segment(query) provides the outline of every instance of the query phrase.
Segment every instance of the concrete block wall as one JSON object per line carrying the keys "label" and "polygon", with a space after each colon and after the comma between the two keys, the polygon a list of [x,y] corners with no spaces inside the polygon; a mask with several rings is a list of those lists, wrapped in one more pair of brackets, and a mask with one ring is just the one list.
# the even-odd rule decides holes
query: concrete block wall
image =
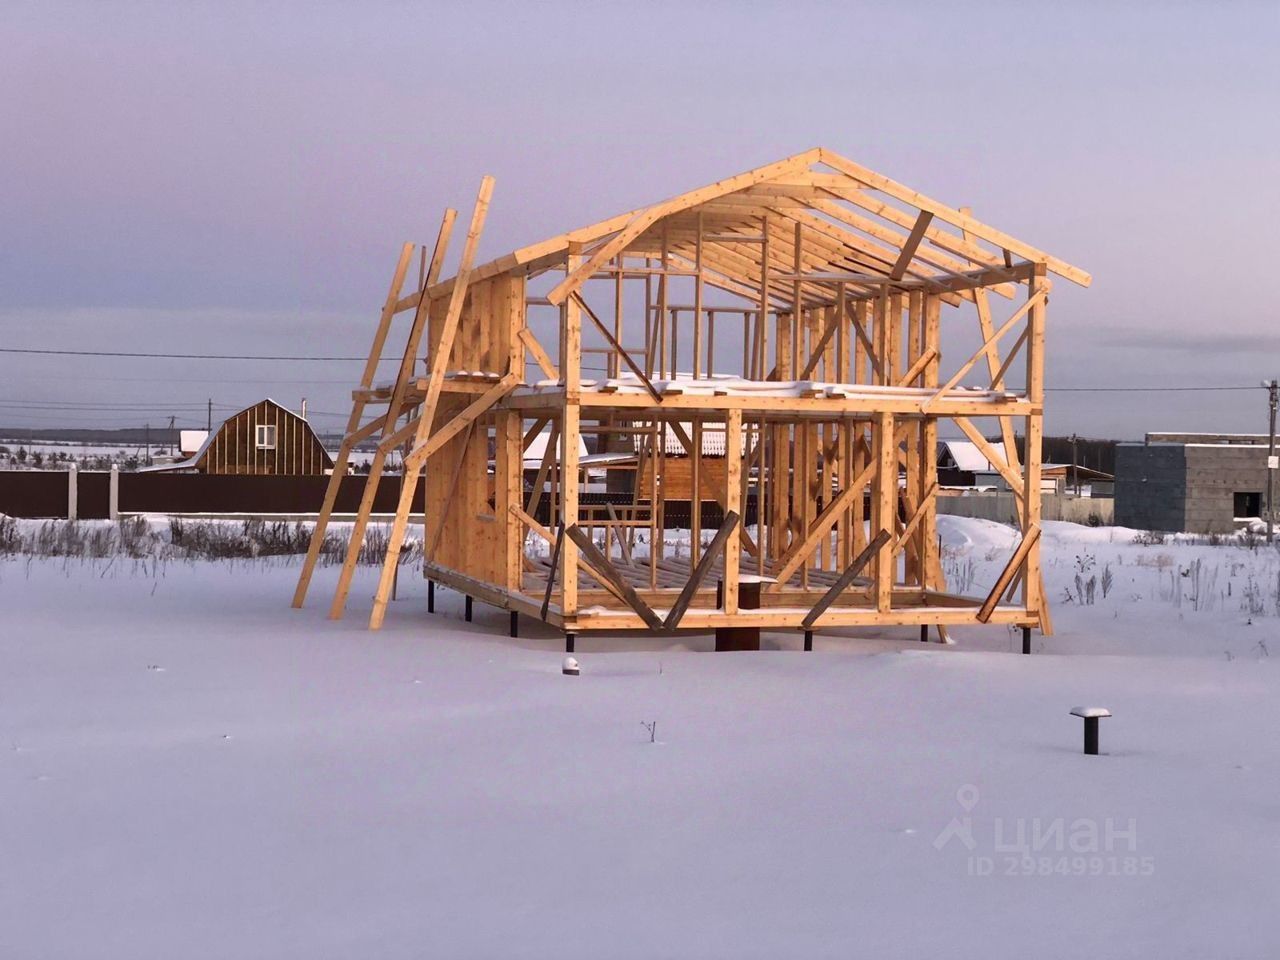
{"label": "concrete block wall", "polygon": [[1186,490],[1185,497],[1185,531],[1195,533],[1230,533],[1235,530],[1234,493],[1239,492],[1253,492],[1262,494],[1259,513],[1265,510],[1265,494],[1267,479],[1267,448],[1260,446],[1216,445],[1189,445],[1185,447]]}
{"label": "concrete block wall", "polygon": [[1116,447],[1115,505],[1115,523],[1121,526],[1164,532],[1179,532],[1186,529],[1186,447],[1180,444],[1162,444],[1122,443]]}

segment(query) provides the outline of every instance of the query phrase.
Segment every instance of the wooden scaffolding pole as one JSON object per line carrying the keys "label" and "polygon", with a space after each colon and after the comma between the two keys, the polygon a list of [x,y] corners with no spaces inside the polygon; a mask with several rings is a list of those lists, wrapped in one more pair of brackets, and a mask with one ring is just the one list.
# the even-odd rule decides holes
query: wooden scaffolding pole
{"label": "wooden scaffolding pole", "polygon": [[[402,249],[361,378],[360,385],[334,465],[293,597],[292,607],[302,608],[322,548],[328,524],[342,479],[345,474],[351,450],[357,441],[366,402],[364,391],[371,387],[395,310],[412,257],[414,243],[405,243]],[[438,250],[447,236],[447,228],[452,224],[451,211],[447,211],[436,244]]]}
{"label": "wooden scaffolding pole", "polygon": [[[433,352],[431,374],[419,415],[419,422],[413,445],[414,449],[421,447],[431,430],[464,302],[471,271],[493,190],[493,178],[486,176],[482,180],[441,332],[441,337]],[[390,592],[414,494],[422,468],[406,465],[403,472],[400,496],[370,619],[370,629],[376,629],[381,626]],[[331,619],[340,618],[344,608],[360,545],[354,532],[330,614]]]}

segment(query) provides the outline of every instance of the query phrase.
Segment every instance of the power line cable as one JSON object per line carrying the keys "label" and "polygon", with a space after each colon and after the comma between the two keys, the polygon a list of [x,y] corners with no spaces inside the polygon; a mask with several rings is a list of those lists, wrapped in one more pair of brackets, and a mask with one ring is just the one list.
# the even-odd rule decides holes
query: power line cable
{"label": "power line cable", "polygon": [[[26,348],[0,348],[0,353],[14,354],[69,356],[104,357],[154,359],[177,359],[235,361],[295,361],[342,362],[365,361],[368,357],[342,356],[304,356],[258,355],[196,354],[108,351],[64,350]],[[398,362],[403,358],[397,357],[381,358],[380,362]]]}
{"label": "power line cable", "polygon": [[[121,351],[61,350],[40,348],[0,348],[0,353],[6,354],[150,359],[208,360],[213,361],[320,362],[357,362],[367,360],[367,356],[321,356],[160,353]],[[1210,392],[1258,390],[1254,385],[1226,384],[1197,386],[1070,386],[1046,387],[1044,392],[1101,393],[1117,392],[1132,393]],[[262,383],[283,382],[309,384],[329,383],[340,384],[348,381],[326,381],[304,380],[278,381],[267,378],[262,380],[220,381],[198,381],[203,382],[231,382]],[[197,382],[178,378],[119,378],[123,381],[152,382]],[[584,371],[603,372],[603,368],[583,366]],[[385,357],[378,362],[399,362],[401,358]],[[110,381],[117,378],[96,378]]]}

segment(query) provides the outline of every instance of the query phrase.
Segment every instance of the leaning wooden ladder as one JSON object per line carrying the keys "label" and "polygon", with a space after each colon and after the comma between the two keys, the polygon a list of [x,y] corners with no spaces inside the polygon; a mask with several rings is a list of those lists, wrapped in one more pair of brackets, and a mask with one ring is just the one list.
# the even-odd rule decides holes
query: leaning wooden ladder
{"label": "leaning wooden ladder", "polygon": [[[430,373],[424,396],[414,389],[416,357],[431,312],[428,291],[438,280],[457,212],[451,209],[445,211],[428,269],[422,278],[416,308],[387,411],[362,425],[366,405],[374,401],[373,381],[414,249],[412,242],[403,247],[358,389],[354,392],[352,409],[293,598],[293,607],[302,607],[325,539],[327,528],[352,449],[358,443],[376,436],[378,441],[352,529],[330,612],[331,620],[342,616],[387,457],[396,448],[412,441],[404,460],[400,495],[370,619],[370,629],[381,627],[394,578],[414,496],[426,459],[516,385],[514,370],[449,422],[432,429],[478,246],[493,189],[493,177],[482,180],[442,328],[441,336],[430,359]],[[411,413],[405,425],[396,427],[401,417]]]}

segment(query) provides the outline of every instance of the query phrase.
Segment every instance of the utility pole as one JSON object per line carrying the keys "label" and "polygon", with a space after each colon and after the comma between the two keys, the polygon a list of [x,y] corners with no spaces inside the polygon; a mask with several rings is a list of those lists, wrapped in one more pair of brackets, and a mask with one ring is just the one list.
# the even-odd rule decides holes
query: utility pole
{"label": "utility pole", "polygon": [[1269,405],[1269,439],[1267,469],[1267,542],[1272,544],[1274,535],[1274,494],[1275,476],[1278,465],[1275,451],[1276,435],[1277,408],[1280,401],[1280,382],[1273,378],[1269,381],[1264,381],[1264,386],[1268,389]]}
{"label": "utility pole", "polygon": [[211,432],[212,428],[212,399],[209,397],[207,404],[207,431]]}
{"label": "utility pole", "polygon": [[145,457],[145,465],[150,466],[151,462],[150,437],[150,427],[148,422],[144,428],[145,434],[144,432],[146,450]]}
{"label": "utility pole", "polygon": [[1072,473],[1074,492],[1077,498],[1080,494],[1079,469],[1077,451],[1078,436],[1074,433],[1071,438],[1072,450]]}

